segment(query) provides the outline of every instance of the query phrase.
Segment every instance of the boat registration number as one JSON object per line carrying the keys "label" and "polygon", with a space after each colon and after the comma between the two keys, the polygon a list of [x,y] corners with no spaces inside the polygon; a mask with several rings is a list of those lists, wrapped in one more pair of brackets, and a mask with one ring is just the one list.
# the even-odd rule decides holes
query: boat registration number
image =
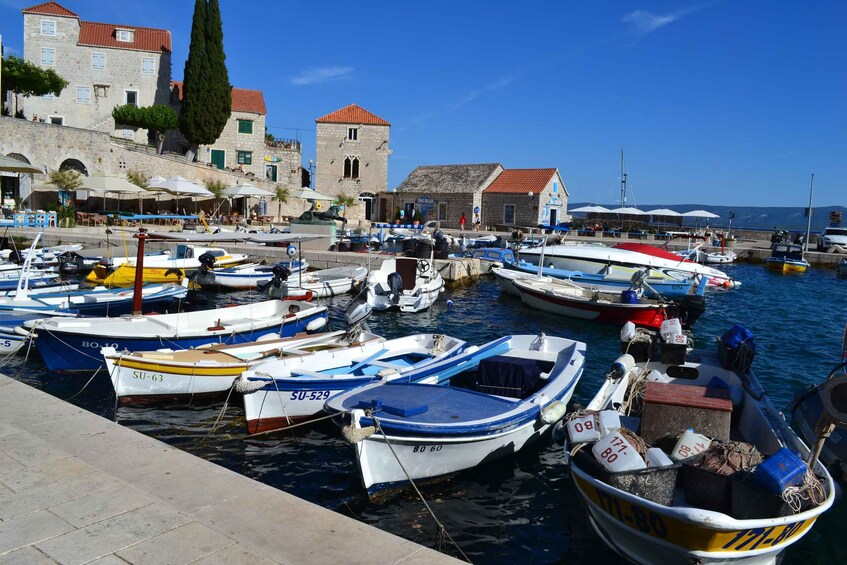
{"label": "boat registration number", "polygon": [[117,343],[100,343],[95,341],[91,341],[83,340],[80,345],[84,348],[92,348],[98,350],[103,347],[111,347],[116,349],[120,348]]}
{"label": "boat registration number", "polygon": [[156,373],[150,373],[143,371],[132,371],[132,378],[142,380],[146,380],[148,379],[153,382],[163,382],[164,378],[162,374]]}
{"label": "boat registration number", "polygon": [[327,400],[330,396],[330,390],[325,390],[323,391],[293,391],[290,396],[290,400],[298,400],[303,401],[307,400],[312,401]]}

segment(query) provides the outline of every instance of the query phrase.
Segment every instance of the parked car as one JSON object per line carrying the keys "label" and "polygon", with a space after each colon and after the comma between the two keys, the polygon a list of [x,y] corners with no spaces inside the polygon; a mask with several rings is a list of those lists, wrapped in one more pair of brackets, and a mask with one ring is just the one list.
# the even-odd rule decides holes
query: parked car
{"label": "parked car", "polygon": [[817,248],[821,251],[825,251],[834,245],[838,245],[847,248],[847,228],[839,227],[826,227],[818,239]]}

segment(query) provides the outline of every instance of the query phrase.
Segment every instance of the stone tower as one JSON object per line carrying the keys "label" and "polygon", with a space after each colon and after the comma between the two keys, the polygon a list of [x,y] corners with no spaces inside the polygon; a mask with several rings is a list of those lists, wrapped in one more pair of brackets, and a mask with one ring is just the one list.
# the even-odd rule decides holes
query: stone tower
{"label": "stone tower", "polygon": [[374,205],[378,194],[387,190],[387,175],[388,157],[391,153],[389,146],[389,122],[354,104],[316,119],[316,166],[314,187],[317,191],[330,195],[346,194],[359,197],[363,205],[357,212],[366,219],[372,219],[375,215]]}

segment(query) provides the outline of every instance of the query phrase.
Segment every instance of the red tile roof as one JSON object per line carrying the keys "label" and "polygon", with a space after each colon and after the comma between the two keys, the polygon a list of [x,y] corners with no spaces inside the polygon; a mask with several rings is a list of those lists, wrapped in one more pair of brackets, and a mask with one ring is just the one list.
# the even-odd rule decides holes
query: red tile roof
{"label": "red tile roof", "polygon": [[[262,91],[237,88],[233,87],[232,92],[232,103],[231,110],[239,112],[252,113],[266,115],[267,113]],[[183,94],[183,85],[182,81],[171,81],[171,89],[176,91],[180,100],[182,100]]]}
{"label": "red tile roof", "polygon": [[351,124],[374,125],[390,126],[389,122],[362,108],[355,104],[351,105],[316,119],[316,123],[330,123]]}
{"label": "red tile roof", "polygon": [[556,168],[547,168],[545,169],[513,169],[505,170],[483,191],[486,193],[526,193],[531,191],[537,194],[542,192],[556,172]]}
{"label": "red tile roof", "polygon": [[26,13],[49,15],[78,18],[78,15],[74,13],[55,2],[47,2],[28,8],[26,8],[21,12]]}
{"label": "red tile roof", "polygon": [[[154,52],[171,51],[171,33],[167,30],[112,24],[80,21],[79,45],[115,48]],[[121,42],[116,39],[116,29],[132,30],[134,33],[133,42]]]}

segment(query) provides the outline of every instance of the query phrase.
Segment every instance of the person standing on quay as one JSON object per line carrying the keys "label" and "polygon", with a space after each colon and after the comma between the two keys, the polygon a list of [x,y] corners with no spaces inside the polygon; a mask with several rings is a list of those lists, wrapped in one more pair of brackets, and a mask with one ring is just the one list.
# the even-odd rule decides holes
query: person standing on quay
{"label": "person standing on quay", "polygon": [[462,213],[459,221],[460,225],[460,230],[463,231],[464,231],[466,222],[466,218],[464,213]]}

